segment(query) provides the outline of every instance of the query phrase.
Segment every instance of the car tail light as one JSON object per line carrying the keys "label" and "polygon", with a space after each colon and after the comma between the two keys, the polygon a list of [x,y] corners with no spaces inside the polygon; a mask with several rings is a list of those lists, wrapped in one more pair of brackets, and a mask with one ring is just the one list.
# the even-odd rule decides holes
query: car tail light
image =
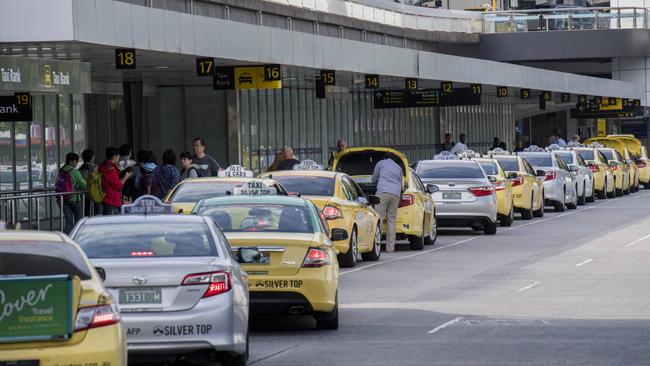
{"label": "car tail light", "polygon": [[547,171],[545,175],[545,176],[544,180],[547,181],[556,179],[556,172],[554,171]]}
{"label": "car tail light", "polygon": [[498,181],[494,183],[493,184],[495,191],[501,191],[505,189],[506,188],[506,184],[505,181]]}
{"label": "car tail light", "polygon": [[638,168],[646,168],[647,166],[646,162],[639,160],[636,164]]}
{"label": "car tail light", "polygon": [[511,180],[511,187],[515,187],[523,184],[524,182],[524,178],[520,176],[520,177],[515,178]]}
{"label": "car tail light", "polygon": [[483,186],[481,187],[473,187],[468,189],[471,193],[475,195],[476,197],[487,196],[491,195],[495,193],[495,188],[492,186]]}
{"label": "car tail light", "polygon": [[120,322],[120,316],[119,312],[114,304],[106,304],[104,305],[92,306],[79,308],[75,323],[75,331],[79,331],[88,329],[101,327],[111,325]]}
{"label": "car tail light", "polygon": [[617,170],[618,166],[619,165],[610,165],[611,170],[613,171]]}
{"label": "car tail light", "polygon": [[412,205],[415,203],[415,196],[411,194],[403,194],[399,203],[399,206],[397,207],[404,207]]}
{"label": "car tail light", "polygon": [[342,213],[340,209],[336,207],[332,206],[325,206],[322,212],[324,216],[327,220],[332,220],[337,219],[342,217]]}
{"label": "car tail light", "polygon": [[589,164],[589,168],[592,173],[596,173],[600,172],[600,170],[599,166],[595,164],[591,164],[590,166]]}
{"label": "car tail light", "polygon": [[315,248],[310,248],[303,262],[302,267],[305,268],[316,268],[331,264],[331,260],[326,252],[323,250]]}
{"label": "car tail light", "polygon": [[155,256],[155,253],[152,251],[134,251],[130,252],[130,254],[131,257],[148,257]]}
{"label": "car tail light", "polygon": [[214,272],[191,274],[185,276],[182,283],[183,286],[203,285],[208,284],[208,288],[203,295],[202,298],[206,298],[218,295],[228,291],[232,288],[231,275],[229,272],[218,271],[220,272]]}

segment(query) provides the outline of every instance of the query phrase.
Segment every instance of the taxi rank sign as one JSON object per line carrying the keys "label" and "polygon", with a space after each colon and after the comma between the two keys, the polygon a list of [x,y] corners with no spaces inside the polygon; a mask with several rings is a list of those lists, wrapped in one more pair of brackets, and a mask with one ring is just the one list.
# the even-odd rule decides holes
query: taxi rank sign
{"label": "taxi rank sign", "polygon": [[0,122],[9,122],[24,121],[31,122],[33,119],[33,113],[30,95],[25,93],[20,93],[12,96],[0,96]]}

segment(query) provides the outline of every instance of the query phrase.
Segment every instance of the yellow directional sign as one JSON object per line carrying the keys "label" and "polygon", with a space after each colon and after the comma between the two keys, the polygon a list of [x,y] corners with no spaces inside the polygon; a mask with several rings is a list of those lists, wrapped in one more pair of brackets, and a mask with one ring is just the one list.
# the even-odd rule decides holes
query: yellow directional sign
{"label": "yellow directional sign", "polygon": [[617,110],[622,110],[623,108],[622,98],[602,98],[602,102],[600,108],[600,110],[604,111]]}
{"label": "yellow directional sign", "polygon": [[235,67],[235,76],[234,74],[235,89],[239,90],[250,89],[282,89],[282,80],[268,80],[265,77],[265,66],[252,66],[250,67]]}

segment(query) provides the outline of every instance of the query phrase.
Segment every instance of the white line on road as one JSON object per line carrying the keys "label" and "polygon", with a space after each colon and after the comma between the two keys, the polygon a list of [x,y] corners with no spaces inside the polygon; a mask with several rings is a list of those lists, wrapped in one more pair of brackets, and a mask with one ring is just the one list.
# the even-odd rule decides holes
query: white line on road
{"label": "white line on road", "polygon": [[650,238],[650,234],[645,236],[644,236],[633,241],[623,246],[625,247],[629,247],[634,245],[640,242],[649,238]]}
{"label": "white line on road", "polygon": [[516,292],[522,292],[533,288],[540,284],[540,282],[538,281],[534,281],[534,282],[517,290]]}
{"label": "white line on road", "polygon": [[458,317],[456,318],[451,320],[433,329],[428,331],[428,334],[433,334],[442,330],[457,323],[464,318],[462,317]]}
{"label": "white line on road", "polygon": [[587,264],[594,261],[594,259],[589,259],[585,260],[581,262],[576,264],[575,267],[579,267],[583,265]]}

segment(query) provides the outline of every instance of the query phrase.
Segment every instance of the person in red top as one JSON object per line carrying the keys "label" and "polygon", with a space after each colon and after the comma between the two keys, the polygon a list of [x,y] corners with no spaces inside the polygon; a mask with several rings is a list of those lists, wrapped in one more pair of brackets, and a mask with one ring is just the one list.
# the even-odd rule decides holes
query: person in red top
{"label": "person in red top", "polygon": [[122,196],[121,191],[124,183],[131,177],[132,173],[130,170],[124,175],[122,179],[119,178],[119,171],[116,165],[120,156],[119,150],[113,147],[106,148],[106,160],[97,168],[102,175],[102,186],[105,196],[102,203],[103,209],[103,215],[116,215],[120,213],[122,204]]}

